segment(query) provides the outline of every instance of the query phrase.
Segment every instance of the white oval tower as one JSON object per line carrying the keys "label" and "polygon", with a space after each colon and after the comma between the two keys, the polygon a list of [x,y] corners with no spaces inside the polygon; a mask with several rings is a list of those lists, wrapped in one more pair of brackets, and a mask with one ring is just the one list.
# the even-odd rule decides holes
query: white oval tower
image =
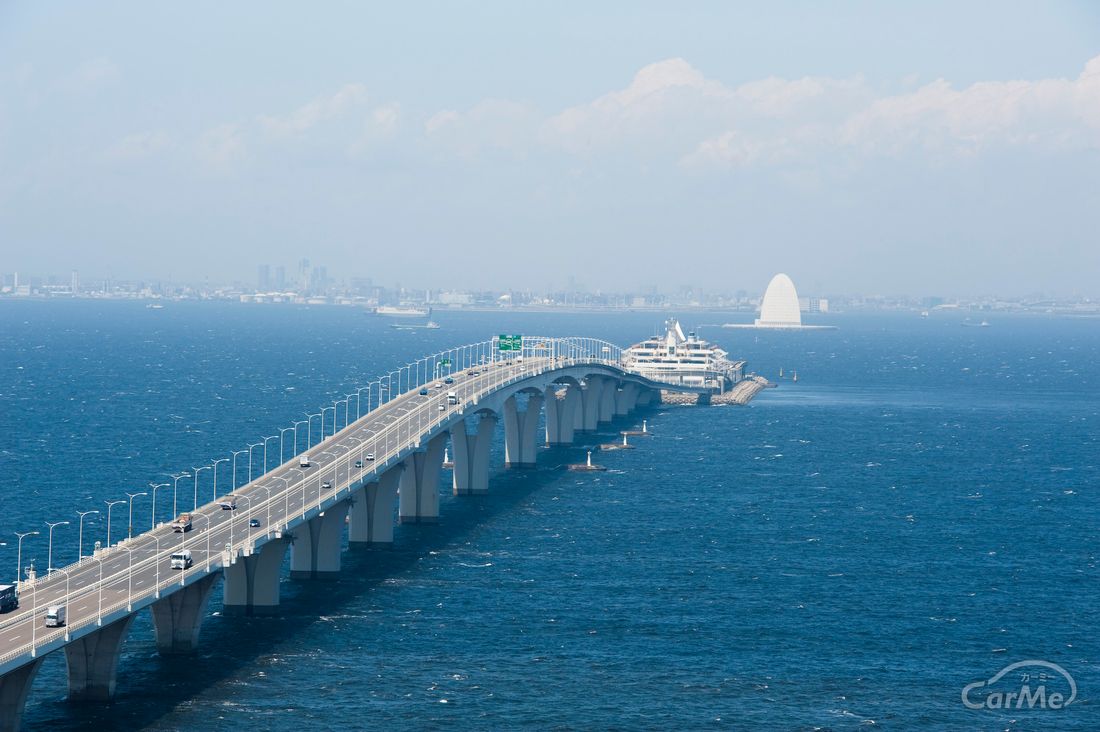
{"label": "white oval tower", "polygon": [[761,305],[760,318],[755,321],[756,327],[801,327],[801,317],[797,293],[793,281],[785,274],[781,273],[774,276],[768,286]]}

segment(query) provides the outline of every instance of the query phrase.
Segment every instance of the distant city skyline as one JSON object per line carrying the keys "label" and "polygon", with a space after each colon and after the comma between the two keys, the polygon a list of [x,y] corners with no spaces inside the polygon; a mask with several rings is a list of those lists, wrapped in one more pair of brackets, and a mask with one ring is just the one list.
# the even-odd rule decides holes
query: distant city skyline
{"label": "distant city skyline", "polygon": [[295,278],[302,258],[346,276],[434,289],[564,289],[571,277],[593,289],[622,291],[646,283],[730,291],[764,287],[775,272],[788,272],[805,292],[1100,296],[1100,208],[1100,6],[1090,2],[925,4],[703,3],[680,9],[657,3],[528,5],[500,2],[379,7],[337,3],[308,8],[262,4],[159,6],[110,1],[92,6],[21,3],[0,8],[0,271],[45,275],[74,268],[88,279],[254,282],[265,263],[270,281]]}

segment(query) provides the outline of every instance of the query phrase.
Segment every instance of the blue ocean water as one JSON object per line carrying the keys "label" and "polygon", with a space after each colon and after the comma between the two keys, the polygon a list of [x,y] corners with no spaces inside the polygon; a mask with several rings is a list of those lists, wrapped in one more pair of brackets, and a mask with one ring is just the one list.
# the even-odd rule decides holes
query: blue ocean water
{"label": "blue ocean water", "polygon": [[[1100,328],[1095,320],[997,315],[989,328],[960,328],[960,316],[834,315],[838,331],[789,333],[702,329],[767,377],[799,371],[745,407],[663,407],[645,415],[655,436],[598,459],[612,470],[599,476],[567,473],[558,466],[583,456],[584,444],[544,451],[538,472],[497,472],[488,497],[456,499],[444,488],[439,526],[399,526],[392,550],[349,552],[337,583],[284,582],[284,607],[278,618],[222,618],[214,597],[197,657],[165,660],[156,655],[149,617],[135,623],[120,663],[118,698],[108,707],[68,705],[62,655],[47,658],[28,703],[26,728],[59,730],[444,729],[865,729],[1095,729],[1100,641],[1096,640],[1100,389]],[[0,542],[0,579],[15,574],[14,532],[44,528],[43,521],[74,520],[55,535],[55,564],[76,559],[75,514],[256,441],[378,374],[438,348],[506,332],[594,335],[628,345],[661,327],[658,315],[441,313],[439,331],[401,331],[351,308],[176,303],[151,311],[136,302],[0,302]],[[960,701],[961,688],[1026,658],[1057,662],[1077,680],[1078,700],[1065,710],[969,710]],[[24,557],[45,566],[45,541],[24,543]],[[85,543],[103,535],[104,522],[88,518]],[[137,499],[135,524],[149,520],[149,504]],[[170,511],[171,496],[161,489],[158,511]]]}

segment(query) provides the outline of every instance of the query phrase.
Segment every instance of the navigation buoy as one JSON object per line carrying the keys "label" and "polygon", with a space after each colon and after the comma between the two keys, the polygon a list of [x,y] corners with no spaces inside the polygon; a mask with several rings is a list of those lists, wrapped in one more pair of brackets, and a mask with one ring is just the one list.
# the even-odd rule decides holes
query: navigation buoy
{"label": "navigation buoy", "polygon": [[608,469],[603,466],[593,464],[591,458],[592,452],[590,449],[587,453],[587,458],[585,463],[571,464],[567,466],[570,471],[583,472],[606,471]]}

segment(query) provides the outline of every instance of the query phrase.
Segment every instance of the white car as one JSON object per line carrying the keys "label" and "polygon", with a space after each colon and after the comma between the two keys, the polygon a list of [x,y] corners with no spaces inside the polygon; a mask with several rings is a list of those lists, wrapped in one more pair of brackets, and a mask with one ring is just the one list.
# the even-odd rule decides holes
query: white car
{"label": "white car", "polygon": [[368,461],[374,461],[375,459],[375,454],[373,453],[367,453],[364,458]]}

